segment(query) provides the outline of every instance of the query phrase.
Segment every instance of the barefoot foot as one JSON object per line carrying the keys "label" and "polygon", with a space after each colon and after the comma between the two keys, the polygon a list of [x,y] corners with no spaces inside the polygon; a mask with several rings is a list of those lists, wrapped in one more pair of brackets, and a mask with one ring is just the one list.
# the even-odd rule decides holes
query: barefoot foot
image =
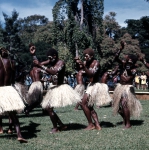
{"label": "barefoot foot", "polygon": [[78,108],[73,109],[76,111],[78,111]]}
{"label": "barefoot foot", "polygon": [[9,129],[7,132],[9,134],[13,134],[13,131]]}
{"label": "barefoot foot", "polygon": [[124,126],[124,129],[128,129],[131,128],[131,125],[128,125]]}
{"label": "barefoot foot", "polygon": [[95,127],[93,123],[92,125],[88,125],[84,130],[91,130],[95,129]]}
{"label": "barefoot foot", "polygon": [[0,134],[3,134],[3,130],[2,131],[1,129]]}
{"label": "barefoot foot", "polygon": [[27,143],[29,141],[25,140],[27,139],[21,138],[16,139],[21,143]]}
{"label": "barefoot foot", "polygon": [[97,130],[101,130],[101,129],[100,125],[95,125],[95,129]]}
{"label": "barefoot foot", "polygon": [[52,134],[60,132],[61,131],[57,128],[53,128],[50,132],[50,134]]}

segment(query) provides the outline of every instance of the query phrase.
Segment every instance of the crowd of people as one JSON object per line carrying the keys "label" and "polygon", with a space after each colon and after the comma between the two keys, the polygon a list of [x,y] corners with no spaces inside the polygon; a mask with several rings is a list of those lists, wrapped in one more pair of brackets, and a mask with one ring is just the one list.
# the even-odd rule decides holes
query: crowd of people
{"label": "crowd of people", "polygon": [[144,90],[148,90],[148,79],[147,75],[143,72],[141,73],[137,73],[134,80],[134,85],[136,88],[136,89],[140,90],[138,89]]}
{"label": "crowd of people", "polygon": [[[47,52],[47,60],[40,62],[36,55],[36,49],[35,45],[31,43],[29,46],[29,50],[32,57],[32,68],[28,74],[24,73],[24,69],[21,69],[19,74],[15,77],[15,65],[14,61],[9,58],[8,51],[4,48],[0,48],[0,134],[4,133],[3,132],[2,121],[3,115],[8,115],[9,121],[9,128],[8,132],[12,134],[12,126],[14,125],[16,130],[17,136],[18,141],[23,142],[27,142],[27,140],[22,137],[19,120],[16,113],[24,113],[29,116],[33,109],[40,105],[42,109],[46,111],[49,116],[53,126],[50,133],[56,133],[63,130],[67,129],[67,125],[64,124],[58,115],[54,110],[54,108],[63,107],[75,104],[75,110],[78,110],[78,107],[81,107],[87,120],[88,124],[85,130],[101,130],[100,122],[99,121],[98,116],[94,108],[94,105],[101,106],[109,104],[112,104],[113,112],[115,115],[120,114],[123,119],[124,128],[127,129],[131,127],[130,118],[132,116],[139,117],[142,110],[142,106],[139,100],[136,98],[134,90],[133,82],[137,75],[136,72],[136,64],[138,57],[132,54],[127,54],[124,59],[120,59],[119,56],[123,49],[126,43],[122,41],[121,46],[117,52],[113,61],[117,61],[119,64],[114,69],[108,70],[103,75],[99,82],[100,66],[100,62],[94,58],[94,50],[90,48],[85,49],[83,52],[84,60],[81,60],[78,56],[74,58],[76,72],[73,74],[66,74],[66,69],[65,62],[59,58],[57,50],[50,48]],[[109,89],[108,85],[110,85],[111,80],[114,84],[114,89],[113,98],[109,94]],[[139,79],[143,80],[141,88],[145,88],[144,83],[145,85],[144,79],[145,81],[144,72]],[[142,58],[143,63],[149,68],[149,64]],[[44,90],[47,90],[43,97]]]}

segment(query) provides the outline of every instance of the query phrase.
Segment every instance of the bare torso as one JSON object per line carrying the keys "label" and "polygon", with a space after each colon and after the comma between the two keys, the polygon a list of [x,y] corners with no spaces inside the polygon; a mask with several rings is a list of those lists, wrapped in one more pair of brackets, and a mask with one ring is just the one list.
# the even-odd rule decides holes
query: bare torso
{"label": "bare torso", "polygon": [[[49,71],[50,69],[49,74],[52,76],[50,78],[52,79],[50,81],[55,85],[59,85],[63,84],[65,72],[65,64],[62,60],[58,60],[54,65],[50,66]],[[53,74],[52,72],[50,74],[50,70],[51,71],[53,70]],[[47,72],[48,74],[48,70],[47,68]]]}
{"label": "bare torso", "polygon": [[14,77],[15,73],[14,68],[14,64],[10,59],[4,58],[1,57],[0,62],[0,86],[6,86],[11,85],[12,82],[14,82]]}
{"label": "bare torso", "polygon": [[92,63],[88,64],[89,63],[85,62],[85,65],[88,70],[92,72],[92,74],[88,74],[86,71],[86,75],[89,81],[89,82],[94,83],[99,82],[99,77],[100,69],[100,65],[98,61],[97,60],[93,60]]}
{"label": "bare torso", "polygon": [[127,69],[125,68],[121,70],[120,75],[120,84],[125,85],[132,85],[133,84],[133,80],[135,77],[135,75],[136,69]]}

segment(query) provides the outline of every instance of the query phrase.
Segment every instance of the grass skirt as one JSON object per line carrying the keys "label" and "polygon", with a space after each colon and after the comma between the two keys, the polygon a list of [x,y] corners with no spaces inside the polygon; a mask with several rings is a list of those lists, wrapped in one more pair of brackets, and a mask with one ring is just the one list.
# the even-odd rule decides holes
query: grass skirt
{"label": "grass skirt", "polygon": [[43,86],[41,82],[39,81],[35,81],[37,82],[33,82],[30,87],[28,92],[28,96],[26,100],[29,106],[30,105],[34,103],[41,103],[41,102],[43,98]]}
{"label": "grass skirt", "polygon": [[77,92],[67,84],[62,84],[64,85],[58,85],[60,86],[52,85],[54,86],[50,88],[44,98],[41,105],[43,109],[45,109],[51,107],[64,107],[68,105],[73,105],[71,104],[77,103],[81,101],[81,98]]}
{"label": "grass skirt", "polygon": [[26,102],[27,99],[28,91],[28,86],[25,85],[18,82],[16,82],[14,86],[15,86],[15,88],[23,100],[25,104],[27,104],[27,100]]}
{"label": "grass skirt", "polygon": [[78,93],[79,93],[79,94],[81,98],[82,99],[84,95],[85,91],[85,86],[82,84],[78,84],[75,88],[74,90]]}
{"label": "grass skirt", "polygon": [[121,98],[123,97],[127,99],[127,106],[130,112],[130,115],[135,117],[139,117],[142,110],[142,106],[139,100],[136,98],[134,88],[132,85],[124,85],[118,84],[115,89],[113,95],[113,110],[114,114],[117,114],[120,107]]}
{"label": "grass skirt", "polygon": [[16,111],[19,113],[21,113],[24,109],[25,105],[24,105],[23,101],[17,91],[11,86],[3,86],[5,87],[0,87],[0,113],[1,115],[7,113],[7,112]]}
{"label": "grass skirt", "polygon": [[94,84],[89,84],[87,88],[86,93],[88,94],[89,98],[88,104],[89,106],[93,106],[95,104],[98,106],[102,106],[107,104],[111,102],[112,100],[109,94],[108,88],[107,84],[101,83],[96,83]]}

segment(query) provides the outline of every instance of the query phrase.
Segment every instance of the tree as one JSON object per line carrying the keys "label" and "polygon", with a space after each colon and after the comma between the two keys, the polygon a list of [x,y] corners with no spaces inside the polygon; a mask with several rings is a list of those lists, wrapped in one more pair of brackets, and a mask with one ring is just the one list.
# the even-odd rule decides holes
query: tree
{"label": "tree", "polygon": [[[99,44],[101,41],[101,37],[97,36],[97,32],[99,33],[103,30],[101,30],[103,10],[103,0],[69,0],[63,1],[65,0],[59,0],[55,5],[53,9],[53,18],[55,26],[55,28],[58,31],[54,34],[61,35],[57,32],[59,31],[63,31],[63,35],[65,36],[65,41],[64,41],[69,48],[74,57],[76,54],[76,49],[80,49],[81,50],[90,46],[91,47],[98,51],[99,49]],[[66,22],[64,22],[64,16],[66,16],[67,14],[67,18],[68,18]],[[79,7],[79,3],[81,7],[80,9]],[[60,39],[62,38],[57,38]]]}
{"label": "tree", "polygon": [[9,17],[8,15],[3,12],[4,20],[5,20],[4,35],[4,41],[6,45],[8,50],[12,53],[15,53],[21,50],[22,50],[23,45],[18,33],[19,33],[20,26],[19,25],[17,22],[17,21],[19,14],[16,10],[13,10],[12,12],[12,16]]}
{"label": "tree", "polygon": [[4,42],[4,36],[3,33],[4,35],[4,30],[3,30],[1,22],[0,23],[0,47],[5,47],[6,46]]}
{"label": "tree", "polygon": [[[107,69],[112,68],[116,65],[118,65],[118,63],[113,61],[115,56],[115,54],[118,50],[120,46],[120,41],[122,41],[126,42],[126,44],[120,55],[121,60],[122,59],[125,59],[125,56],[128,54],[133,54],[137,56],[144,56],[144,55],[141,51],[139,44],[139,41],[137,39],[133,39],[130,34],[127,33],[123,35],[124,36],[120,38],[119,41],[115,42],[112,38],[110,38],[106,35],[103,41],[102,40],[101,48],[102,54],[102,58],[100,62],[101,66],[101,73],[102,75]],[[146,69],[143,64],[143,63],[139,61],[137,62],[138,66],[138,71],[146,71]]]}
{"label": "tree", "polygon": [[127,29],[128,33],[132,35],[132,38],[137,39],[139,40],[141,48],[148,47],[149,47],[149,16],[144,16],[146,17],[142,17],[142,18],[137,20],[131,19],[125,21],[127,24]]}
{"label": "tree", "polygon": [[[52,34],[53,42],[54,46],[58,49],[57,45],[61,45],[61,49],[63,46],[63,51],[62,48],[59,52],[59,53],[67,51],[67,56],[65,56],[64,60],[66,60],[67,64],[73,64],[73,61],[72,61],[74,57],[80,55],[78,56],[82,57],[82,51],[88,47],[92,47],[95,51],[95,55],[99,58],[100,48],[100,44],[102,40],[103,29],[102,26],[103,6],[103,0],[59,0],[55,5],[53,9],[53,27]],[[70,65],[66,65],[69,66],[70,69]]]}
{"label": "tree", "polygon": [[33,42],[33,41],[36,31],[38,31],[38,27],[39,28],[43,26],[46,26],[48,23],[48,18],[44,17],[46,16],[38,15],[30,15],[32,16],[28,16],[22,19],[21,17],[18,21],[19,26],[20,24],[19,36],[21,37],[22,41],[28,45],[29,43]]}
{"label": "tree", "polygon": [[120,37],[118,35],[120,29],[120,25],[116,21],[115,16],[116,18],[116,13],[114,12],[109,12],[109,14],[105,16],[104,20],[103,20],[105,31],[105,32],[109,37],[114,39],[115,40]]}
{"label": "tree", "polygon": [[127,24],[127,29],[126,27],[127,32],[131,35],[133,39],[137,39],[139,40],[139,44],[142,51],[142,52],[146,54],[146,58],[148,62],[149,60],[149,56],[148,58],[149,54],[149,16],[146,16],[142,17],[143,18],[137,20],[131,19],[125,21]]}

